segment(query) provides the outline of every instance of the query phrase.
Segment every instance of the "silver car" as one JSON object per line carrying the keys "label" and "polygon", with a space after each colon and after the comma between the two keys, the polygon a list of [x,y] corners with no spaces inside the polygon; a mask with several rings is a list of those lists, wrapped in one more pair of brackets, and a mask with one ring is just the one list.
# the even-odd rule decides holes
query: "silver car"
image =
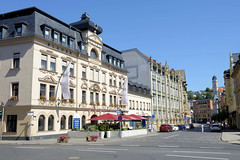
{"label": "silver car", "polygon": [[210,128],[211,132],[216,131],[221,132],[221,127],[217,124],[212,124]]}

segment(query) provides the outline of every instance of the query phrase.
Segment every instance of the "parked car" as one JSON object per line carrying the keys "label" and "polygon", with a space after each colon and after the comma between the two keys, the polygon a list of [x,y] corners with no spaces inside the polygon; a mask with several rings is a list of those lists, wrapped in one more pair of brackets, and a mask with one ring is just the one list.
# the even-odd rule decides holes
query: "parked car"
{"label": "parked car", "polygon": [[176,125],[174,125],[173,130],[174,131],[178,131],[179,129],[180,128]]}
{"label": "parked car", "polygon": [[220,126],[217,124],[212,124],[210,127],[211,132],[218,131],[216,132],[221,132],[222,129],[221,126]]}
{"label": "parked car", "polygon": [[190,129],[190,126],[187,124],[185,124],[185,129]]}
{"label": "parked car", "polygon": [[191,129],[195,128],[194,127],[192,123],[189,124],[190,128]]}
{"label": "parked car", "polygon": [[180,131],[181,130],[185,130],[186,129],[184,125],[178,125]]}
{"label": "parked car", "polygon": [[170,125],[166,124],[164,124],[160,126],[159,130],[160,132],[164,131],[169,132],[171,131],[172,133],[173,129]]}

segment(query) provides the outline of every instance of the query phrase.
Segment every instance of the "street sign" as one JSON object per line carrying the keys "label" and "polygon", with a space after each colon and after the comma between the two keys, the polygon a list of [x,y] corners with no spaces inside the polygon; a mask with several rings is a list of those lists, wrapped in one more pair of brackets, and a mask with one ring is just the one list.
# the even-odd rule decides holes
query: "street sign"
{"label": "street sign", "polygon": [[77,128],[80,129],[80,115],[78,114],[74,114],[73,119],[73,129]]}
{"label": "street sign", "polygon": [[34,112],[33,111],[29,111],[28,113],[27,111],[27,115],[32,116],[33,116]]}
{"label": "street sign", "polygon": [[152,115],[152,118],[155,118],[155,115]]}
{"label": "street sign", "polygon": [[116,113],[119,114],[120,114],[120,110],[117,110]]}
{"label": "street sign", "polygon": [[118,119],[120,122],[122,120],[122,116],[119,116]]}

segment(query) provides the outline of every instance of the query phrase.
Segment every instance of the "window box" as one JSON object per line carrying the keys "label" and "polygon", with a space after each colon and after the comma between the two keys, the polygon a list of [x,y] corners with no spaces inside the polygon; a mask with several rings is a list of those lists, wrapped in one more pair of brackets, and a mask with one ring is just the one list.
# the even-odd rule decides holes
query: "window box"
{"label": "window box", "polygon": [[62,103],[66,103],[68,101],[66,99],[62,99],[61,101]]}
{"label": "window box", "polygon": [[17,96],[14,96],[10,97],[9,101],[18,101],[18,97]]}
{"label": "window box", "polygon": [[86,101],[82,101],[82,104],[86,104]]}
{"label": "window box", "polygon": [[56,97],[52,96],[48,99],[52,102],[56,101]]}
{"label": "window box", "polygon": [[44,96],[40,96],[40,100],[45,101],[46,101],[46,97]]}
{"label": "window box", "polygon": [[94,102],[90,102],[90,105],[94,105],[95,103]]}
{"label": "window box", "polygon": [[70,104],[71,103],[74,103],[74,99],[69,99]]}
{"label": "window box", "polygon": [[106,106],[106,103],[104,102],[102,102],[102,106]]}
{"label": "window box", "polygon": [[97,104],[99,107],[100,103],[101,102],[96,102],[96,106]]}

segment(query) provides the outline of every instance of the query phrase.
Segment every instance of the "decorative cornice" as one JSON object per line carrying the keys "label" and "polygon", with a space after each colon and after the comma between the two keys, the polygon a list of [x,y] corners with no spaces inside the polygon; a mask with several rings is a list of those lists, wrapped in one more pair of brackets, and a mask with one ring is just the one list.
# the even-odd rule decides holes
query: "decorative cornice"
{"label": "decorative cornice", "polygon": [[38,78],[39,81],[47,83],[57,84],[59,82],[57,81],[51,76],[48,75],[42,78]]}
{"label": "decorative cornice", "polygon": [[53,53],[53,51],[40,49],[40,51],[41,53],[49,55],[54,57],[56,58],[60,57],[58,55]]}

